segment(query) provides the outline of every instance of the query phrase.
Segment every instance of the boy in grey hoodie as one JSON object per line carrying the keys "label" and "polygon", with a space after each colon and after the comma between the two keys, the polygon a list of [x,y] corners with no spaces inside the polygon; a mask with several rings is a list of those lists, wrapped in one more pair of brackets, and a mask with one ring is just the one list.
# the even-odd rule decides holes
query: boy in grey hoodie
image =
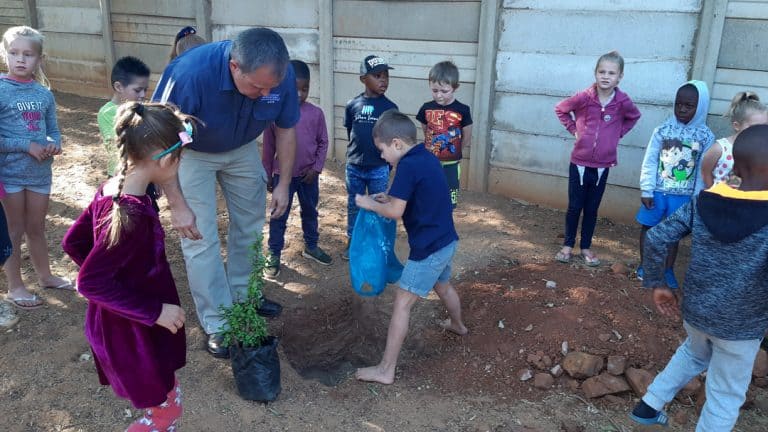
{"label": "boy in grey hoodie", "polygon": [[629,417],[642,424],[667,424],[667,416],[661,409],[693,378],[707,369],[706,398],[696,431],[730,431],[735,424],[749,384],[754,361],[762,338],[768,326],[768,211],[768,125],[757,125],[744,130],[737,138],[733,146],[734,171],[743,181],[737,190],[721,182],[705,191],[647,233],[643,265],[646,271],[644,285],[653,289],[653,299],[660,313],[672,317],[679,316],[677,297],[663,282],[664,259],[668,247],[692,233],[691,261],[685,278],[682,311],[683,323],[688,335],[664,369],[655,379]]}
{"label": "boy in grey hoodie", "polygon": [[[640,257],[643,261],[643,245],[647,231],[673,213],[703,188],[704,182],[699,174],[701,157],[707,151],[714,141],[714,135],[706,124],[706,120],[709,106],[709,92],[705,82],[693,80],[682,85],[677,91],[674,106],[674,113],[666,119],[664,123],[655,129],[647,148],[641,169],[640,184],[642,204],[636,218],[642,227],[640,239]],[[668,287],[675,289],[678,285],[673,269],[677,253],[677,244],[672,244],[666,257],[665,280]],[[641,265],[637,271],[638,279],[643,280],[644,269]]]}

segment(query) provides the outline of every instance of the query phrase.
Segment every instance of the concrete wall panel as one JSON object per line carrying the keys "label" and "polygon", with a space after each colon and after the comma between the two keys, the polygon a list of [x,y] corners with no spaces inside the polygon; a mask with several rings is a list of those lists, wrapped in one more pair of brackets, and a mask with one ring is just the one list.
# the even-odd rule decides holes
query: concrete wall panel
{"label": "concrete wall panel", "polygon": [[[410,1],[406,2],[378,1],[336,0],[334,6],[334,36],[367,38],[402,39],[442,41],[477,42],[480,11],[480,1],[452,2],[448,7],[441,2]],[[439,25],[434,21],[439,17]]]}
{"label": "concrete wall panel", "polygon": [[72,7],[37,7],[38,13],[39,27],[42,32],[64,32],[82,34],[102,34],[101,23],[101,14],[100,9],[96,8]]}
{"label": "concrete wall panel", "polygon": [[161,17],[164,16],[188,18],[194,20],[196,13],[196,0],[111,0],[111,12],[114,14],[129,14]]}
{"label": "concrete wall panel", "polygon": [[212,24],[250,26],[259,26],[297,28],[318,28],[318,2],[314,0],[282,0],[278,2],[271,0],[224,0],[212,2]]}
{"label": "concrete wall panel", "polygon": [[[554,55],[514,52],[499,52],[497,59],[497,75],[496,90],[500,91],[557,96],[568,96],[594,82],[593,70],[596,56]],[[678,87],[688,79],[687,75],[690,68],[690,62],[683,60],[676,61],[668,60],[638,59],[626,58],[625,73],[621,86],[633,99],[637,103],[666,104],[673,98]]]}
{"label": "concrete wall panel", "polygon": [[768,49],[765,42],[768,38],[768,20],[726,18],[724,27],[718,63],[718,67],[727,68],[768,71]]}
{"label": "concrete wall panel", "polygon": [[[318,63],[318,31],[311,29],[300,29],[274,28],[283,38],[289,50],[291,57],[310,63]],[[219,40],[232,39],[241,31],[250,28],[246,26],[222,25],[215,25],[213,28],[213,36],[214,40]]]}
{"label": "concrete wall panel", "polygon": [[[558,54],[571,54],[597,57],[606,52],[617,49],[626,57],[635,58],[670,59],[674,60],[690,58],[697,17],[693,14],[662,12],[640,14],[614,11],[597,13],[587,10],[569,11],[535,10],[521,10],[514,9],[503,12],[501,19],[502,31],[498,50]],[[611,37],[596,37],[594,31],[575,30],[572,25],[577,25],[579,29],[593,29],[602,33],[609,21],[611,27],[622,30],[611,32]],[[638,23],[641,18],[643,22],[653,23],[653,31],[649,31],[649,27]],[[546,38],[541,33],[542,29],[547,29]],[[552,25],[558,23],[566,25]]]}
{"label": "concrete wall panel", "polygon": [[608,7],[605,0],[550,0],[546,1],[536,0],[504,0],[503,4],[503,8],[530,9],[567,10],[583,11],[584,10],[592,10],[598,12],[603,12],[607,10],[628,11],[661,11],[684,12],[694,13],[700,11],[702,0],[634,0],[612,1]]}

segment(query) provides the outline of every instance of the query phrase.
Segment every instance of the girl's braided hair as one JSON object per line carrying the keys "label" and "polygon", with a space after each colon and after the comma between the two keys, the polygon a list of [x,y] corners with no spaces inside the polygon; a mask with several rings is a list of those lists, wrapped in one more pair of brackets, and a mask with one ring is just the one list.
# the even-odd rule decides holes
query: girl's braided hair
{"label": "girl's braided hair", "polygon": [[[110,224],[107,242],[107,247],[111,248],[120,241],[122,233],[130,231],[132,227],[128,209],[121,205],[120,199],[130,164],[143,160],[150,159],[155,151],[168,149],[180,140],[179,133],[185,131],[185,122],[190,121],[191,117],[181,113],[174,105],[159,103],[144,104],[137,102],[130,102],[122,105],[118,108],[115,127],[116,137],[116,143],[121,163],[121,167],[117,177],[118,187],[117,191],[113,196],[113,206],[111,216],[107,219]],[[173,152],[167,156],[175,159],[179,158],[180,152]]]}

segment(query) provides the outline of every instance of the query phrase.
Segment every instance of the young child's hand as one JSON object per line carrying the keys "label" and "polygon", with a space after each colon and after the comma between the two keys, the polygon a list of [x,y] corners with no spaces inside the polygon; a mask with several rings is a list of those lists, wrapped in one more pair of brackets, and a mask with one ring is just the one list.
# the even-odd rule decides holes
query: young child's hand
{"label": "young child's hand", "polygon": [[649,209],[649,210],[654,208],[654,198],[642,197],[641,200],[643,206],[647,209]]}
{"label": "young child's hand", "polygon": [[36,142],[30,142],[28,153],[38,161],[42,161],[47,158],[46,152],[46,148]]}
{"label": "young child's hand", "polygon": [[369,195],[356,194],[355,201],[356,205],[361,208],[368,210],[372,210],[372,207],[375,203],[374,199]]}
{"label": "young child's hand", "polygon": [[174,334],[175,334],[184,326],[185,320],[185,314],[182,308],[176,305],[163,303],[161,312],[156,322],[156,324],[166,328]]}
{"label": "young child's hand", "polygon": [[302,178],[302,183],[307,184],[311,184],[315,183],[320,173],[314,170],[311,169],[307,171],[307,172]]}
{"label": "young child's hand", "polygon": [[371,196],[374,200],[380,203],[386,203],[390,201],[390,199],[389,195],[383,192],[382,193],[378,193]]}
{"label": "young child's hand", "polygon": [[652,294],[653,300],[659,312],[664,315],[671,318],[678,318],[680,313],[678,305],[677,298],[670,288],[654,288]]}

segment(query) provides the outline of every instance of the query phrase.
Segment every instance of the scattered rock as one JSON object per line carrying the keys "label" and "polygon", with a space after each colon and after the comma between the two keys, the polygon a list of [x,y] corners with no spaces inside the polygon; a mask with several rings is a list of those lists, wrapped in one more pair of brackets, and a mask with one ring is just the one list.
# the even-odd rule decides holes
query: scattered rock
{"label": "scattered rock", "polygon": [[600,334],[598,335],[598,339],[603,342],[608,342],[610,339],[611,338],[611,334],[603,333],[605,334]]}
{"label": "scattered rock", "polygon": [[575,392],[576,391],[580,388],[581,383],[578,380],[574,379],[568,379],[567,384],[567,385],[571,391]]}
{"label": "scattered rock", "polygon": [[683,397],[694,396],[699,390],[703,385],[703,383],[700,377],[696,376],[688,383],[681,389],[678,395]]}
{"label": "scattered rock", "polygon": [[564,372],[561,366],[561,365],[558,364],[551,368],[550,372],[553,376],[557,378],[561,376],[562,376],[563,372]]}
{"label": "scattered rock", "polygon": [[87,362],[91,360],[92,358],[92,354],[87,352],[82,354],[79,357],[79,361],[82,362]]}
{"label": "scattered rock", "polygon": [[529,369],[523,369],[518,372],[518,376],[521,382],[522,381],[527,381],[533,378],[533,372]]}
{"label": "scattered rock", "polygon": [[534,386],[539,389],[546,390],[550,389],[554,384],[554,378],[550,374],[546,373],[537,373],[534,377]]}
{"label": "scattered rock", "polygon": [[625,372],[625,376],[628,383],[634,392],[639,397],[644,396],[647,391],[647,387],[652,382],[655,375],[647,370],[634,368],[628,368]]}
{"label": "scattered rock", "polygon": [[600,373],[604,364],[603,358],[601,357],[581,352],[572,352],[567,354],[562,363],[563,368],[571,377],[579,379],[593,377]]}
{"label": "scattered rock", "polygon": [[768,353],[764,349],[760,349],[757,354],[754,364],[752,373],[754,377],[762,378],[768,376]]}
{"label": "scattered rock", "polygon": [[618,262],[611,265],[611,270],[614,274],[623,275],[625,276],[628,275],[629,271],[628,267],[623,263]]}
{"label": "scattered rock", "polygon": [[546,288],[551,289],[555,289],[557,288],[557,284],[555,281],[547,280],[546,283]]}
{"label": "scattered rock", "polygon": [[602,398],[605,402],[611,405],[618,406],[623,406],[626,402],[626,400],[618,396],[612,395],[613,394],[608,394]]}
{"label": "scattered rock", "polygon": [[610,374],[618,376],[623,374],[626,368],[627,361],[626,357],[622,356],[609,356],[607,363],[607,370]]}
{"label": "scattered rock", "polygon": [[543,355],[541,359],[543,364],[546,367],[544,368],[548,368],[552,367],[553,363],[552,359],[547,355]]}
{"label": "scattered rock", "polygon": [[561,345],[561,351],[563,356],[565,356],[568,354],[569,350],[569,345],[567,341],[563,341]]}
{"label": "scattered rock", "polygon": [[673,422],[681,426],[685,426],[688,422],[689,418],[689,416],[687,412],[683,410],[680,410],[675,413],[672,417]]}
{"label": "scattered rock", "polygon": [[498,327],[499,329],[503,329],[505,328],[504,321],[503,319],[498,321]]}
{"label": "scattered rock", "polygon": [[588,398],[595,398],[610,394],[615,394],[625,392],[630,390],[630,387],[624,379],[607,373],[603,373],[598,376],[589,378],[582,383],[582,389]]}
{"label": "scattered rock", "polygon": [[523,329],[528,332],[532,331],[534,327],[533,324],[529,324],[528,326]]}

